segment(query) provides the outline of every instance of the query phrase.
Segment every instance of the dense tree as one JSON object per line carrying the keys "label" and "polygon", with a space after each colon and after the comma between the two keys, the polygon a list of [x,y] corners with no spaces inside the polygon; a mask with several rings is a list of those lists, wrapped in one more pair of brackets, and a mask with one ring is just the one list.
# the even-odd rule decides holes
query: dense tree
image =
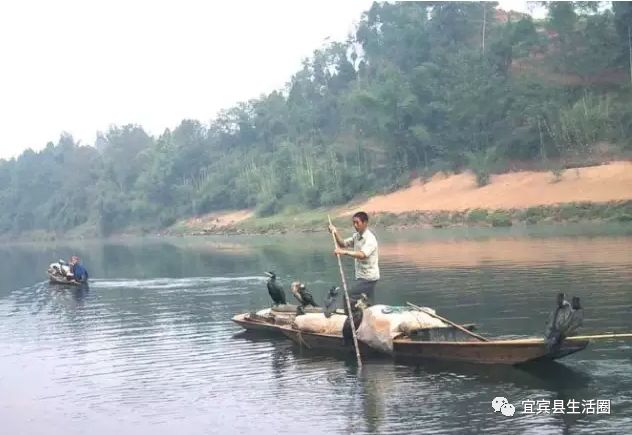
{"label": "dense tree", "polygon": [[152,138],[138,125],[114,126],[98,136],[94,147],[82,145],[66,134],[37,153],[28,149],[17,159],[0,160],[0,234],[37,230],[56,231],[97,231],[103,235],[127,229],[154,229],[172,224],[177,219],[221,209],[255,207],[262,216],[298,206],[313,207],[343,203],[356,195],[405,185],[413,172],[474,169],[483,184],[496,163],[505,160],[585,160],[591,158],[597,143],[608,143],[621,153],[629,152],[632,133],[632,7],[630,2],[603,3],[585,2],[546,2],[548,16],[539,22],[524,14],[498,12],[494,2],[404,2],[375,4],[364,13],[354,35],[344,42],[331,42],[318,49],[291,78],[285,88],[224,110],[207,126],[195,120],[184,120],[174,129]]}

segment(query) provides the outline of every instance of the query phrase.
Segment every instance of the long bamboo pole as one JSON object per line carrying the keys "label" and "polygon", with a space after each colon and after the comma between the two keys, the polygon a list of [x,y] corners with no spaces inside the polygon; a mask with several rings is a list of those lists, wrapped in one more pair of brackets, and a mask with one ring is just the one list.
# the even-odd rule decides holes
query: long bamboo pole
{"label": "long bamboo pole", "polygon": [[632,333],[611,333],[607,334],[592,335],[574,336],[564,338],[565,341],[580,340],[589,340],[604,339],[627,338],[632,338]]}
{"label": "long bamboo pole", "polygon": [[[350,301],[348,293],[346,281],[342,265],[341,259],[339,254],[337,254],[337,258],[342,282],[344,291],[348,314],[350,321],[354,345],[357,359],[358,367],[361,368],[362,364],[356,332],[355,326],[352,313]],[[335,235],[332,231],[332,236],[334,243],[334,247],[337,248],[338,246]],[[330,217],[328,214],[328,220],[330,225],[333,225]]]}
{"label": "long bamboo pole", "polygon": [[482,341],[491,341],[486,338],[472,332],[462,326],[455,323],[441,316],[426,310],[414,304],[407,302],[407,304],[417,310],[427,314],[440,320],[460,330],[465,333],[478,339]]}

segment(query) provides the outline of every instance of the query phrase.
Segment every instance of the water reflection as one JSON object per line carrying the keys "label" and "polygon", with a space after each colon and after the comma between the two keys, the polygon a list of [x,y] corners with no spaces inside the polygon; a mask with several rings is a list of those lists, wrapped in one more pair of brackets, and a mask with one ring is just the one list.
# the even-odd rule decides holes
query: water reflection
{"label": "water reflection", "polygon": [[89,293],[89,286],[85,284],[79,287],[68,287],[51,284],[49,288],[52,299],[59,303],[60,302],[68,308],[73,309],[80,309],[85,305],[85,301]]}
{"label": "water reflection", "polygon": [[630,241],[626,239],[615,239],[604,237],[592,238],[552,238],[540,239],[508,238],[489,240],[457,240],[453,241],[401,242],[383,245],[380,250],[380,255],[394,261],[403,261],[423,267],[478,267],[491,264],[508,266],[515,265],[536,267],[542,265],[549,266],[553,264],[604,265],[611,267],[629,266],[632,262],[632,250],[630,250]]}
{"label": "water reflection", "polygon": [[425,376],[429,374],[445,376],[466,376],[481,383],[494,385],[503,384],[511,384],[517,387],[525,387],[543,389],[553,392],[567,391],[576,388],[583,388],[587,386],[590,380],[590,375],[580,370],[572,368],[565,364],[555,361],[544,363],[525,364],[518,366],[506,366],[471,364],[456,362],[439,362],[427,361],[415,366],[415,375],[420,376]]}

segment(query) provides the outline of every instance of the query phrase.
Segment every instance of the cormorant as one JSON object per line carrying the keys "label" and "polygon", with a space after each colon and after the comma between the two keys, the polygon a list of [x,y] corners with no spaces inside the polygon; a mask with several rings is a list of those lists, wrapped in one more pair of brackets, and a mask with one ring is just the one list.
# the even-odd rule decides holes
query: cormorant
{"label": "cormorant", "polygon": [[273,272],[264,272],[270,278],[267,282],[267,287],[269,294],[273,301],[275,305],[282,305],[286,304],[286,298],[283,287],[276,280],[276,274]]}
{"label": "cormorant", "polygon": [[290,289],[292,293],[299,302],[303,307],[309,305],[314,307],[318,307],[313,298],[312,294],[309,292],[304,284],[296,281],[291,284]]}
{"label": "cormorant", "polygon": [[571,306],[572,310],[571,317],[568,323],[567,331],[565,335],[568,337],[575,335],[580,326],[583,324],[583,310],[581,306],[579,297],[576,296],[572,298]]}
{"label": "cormorant", "polygon": [[325,317],[330,318],[334,310],[335,312],[336,298],[340,289],[339,287],[333,286],[329,291],[326,297],[325,302],[325,306],[324,313]]}
{"label": "cormorant", "polygon": [[582,324],[583,320],[583,310],[581,306],[579,297],[573,297],[572,304],[565,300],[565,293],[559,293],[557,297],[557,308],[550,314],[545,333],[545,340],[549,349],[559,346],[565,338],[574,335]]}

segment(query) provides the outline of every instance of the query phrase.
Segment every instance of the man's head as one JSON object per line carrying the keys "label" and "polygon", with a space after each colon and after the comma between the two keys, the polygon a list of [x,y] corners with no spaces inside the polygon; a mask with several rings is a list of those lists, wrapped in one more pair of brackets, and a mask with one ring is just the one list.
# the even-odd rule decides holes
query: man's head
{"label": "man's head", "polygon": [[72,256],[71,259],[71,264],[75,264],[79,263],[80,260],[79,257],[75,256]]}
{"label": "man's head", "polygon": [[353,224],[354,227],[357,232],[361,234],[367,229],[369,219],[367,213],[363,211],[358,211],[360,212],[355,213],[352,218]]}

